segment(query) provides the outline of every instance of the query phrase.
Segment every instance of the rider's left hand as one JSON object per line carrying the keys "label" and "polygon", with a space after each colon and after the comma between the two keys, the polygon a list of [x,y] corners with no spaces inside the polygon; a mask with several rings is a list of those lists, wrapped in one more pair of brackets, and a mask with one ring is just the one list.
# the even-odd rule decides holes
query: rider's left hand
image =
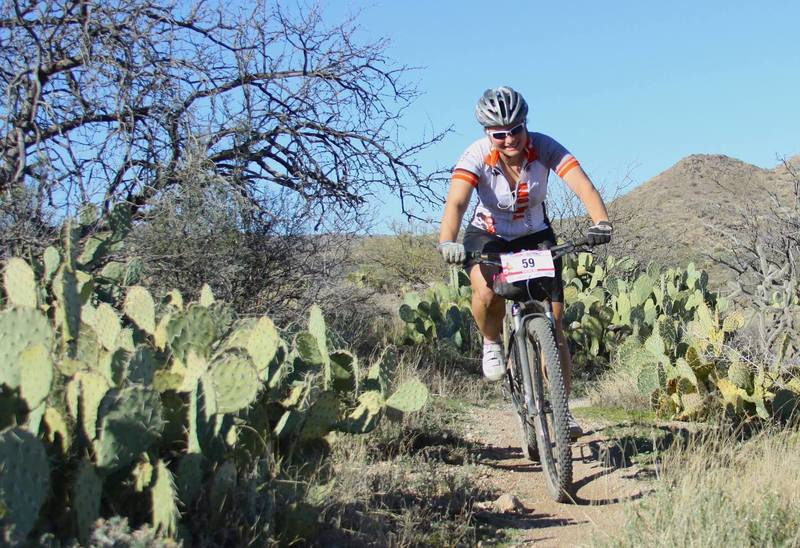
{"label": "rider's left hand", "polygon": [[608,221],[601,221],[590,227],[587,232],[587,240],[589,244],[593,246],[610,242],[613,232],[613,225]]}

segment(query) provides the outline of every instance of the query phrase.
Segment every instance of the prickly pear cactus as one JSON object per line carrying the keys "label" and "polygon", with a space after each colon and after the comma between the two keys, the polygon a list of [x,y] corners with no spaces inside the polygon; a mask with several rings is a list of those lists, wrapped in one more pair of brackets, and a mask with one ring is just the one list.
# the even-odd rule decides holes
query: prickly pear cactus
{"label": "prickly pear cactus", "polygon": [[6,544],[22,543],[32,529],[38,516],[40,509],[48,494],[50,475],[48,459],[44,446],[40,440],[28,431],[18,427],[0,432],[0,502],[6,510],[0,521]]}

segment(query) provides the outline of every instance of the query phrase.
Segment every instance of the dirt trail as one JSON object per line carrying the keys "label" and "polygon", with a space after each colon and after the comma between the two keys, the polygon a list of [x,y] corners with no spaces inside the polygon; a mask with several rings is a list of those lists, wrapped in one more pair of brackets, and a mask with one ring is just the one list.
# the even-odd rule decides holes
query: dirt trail
{"label": "dirt trail", "polygon": [[591,544],[593,539],[607,534],[624,524],[624,506],[642,497],[649,489],[648,483],[642,480],[643,472],[637,465],[622,468],[611,466],[608,458],[602,457],[603,439],[601,428],[606,425],[583,420],[580,421],[586,433],[573,445],[573,476],[577,491],[576,504],[557,504],[549,497],[540,465],[524,458],[519,447],[518,424],[510,402],[501,402],[489,407],[476,407],[469,413],[468,440],[482,448],[479,460],[484,469],[482,480],[486,486],[500,493],[512,495],[518,498],[523,507],[504,513],[493,507],[477,513],[478,518],[503,531],[506,537],[502,542],[514,546],[583,546]]}

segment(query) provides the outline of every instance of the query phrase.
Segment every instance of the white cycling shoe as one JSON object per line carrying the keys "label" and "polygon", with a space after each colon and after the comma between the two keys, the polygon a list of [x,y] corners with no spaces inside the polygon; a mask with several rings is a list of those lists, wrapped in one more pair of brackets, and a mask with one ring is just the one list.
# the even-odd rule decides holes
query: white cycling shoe
{"label": "white cycling shoe", "polygon": [[505,375],[506,368],[503,362],[503,353],[501,344],[497,342],[484,341],[483,349],[482,368],[484,376],[491,381],[500,381]]}

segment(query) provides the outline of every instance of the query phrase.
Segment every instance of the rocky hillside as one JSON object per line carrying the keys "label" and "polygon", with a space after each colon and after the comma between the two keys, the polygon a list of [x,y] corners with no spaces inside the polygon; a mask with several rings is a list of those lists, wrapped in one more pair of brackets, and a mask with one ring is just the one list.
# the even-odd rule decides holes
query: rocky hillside
{"label": "rocky hillside", "polygon": [[723,155],[693,155],[683,159],[667,170],[614,201],[610,206],[617,233],[615,254],[631,254],[647,261],[653,261],[666,265],[684,265],[690,261],[721,274],[720,266],[715,266],[711,256],[724,254],[728,245],[723,235],[743,215],[751,215],[764,208],[772,194],[784,201],[792,198],[794,183],[800,184],[800,179],[791,175],[800,171],[800,155],[789,160],[791,170],[782,164],[771,170],[763,169]]}

